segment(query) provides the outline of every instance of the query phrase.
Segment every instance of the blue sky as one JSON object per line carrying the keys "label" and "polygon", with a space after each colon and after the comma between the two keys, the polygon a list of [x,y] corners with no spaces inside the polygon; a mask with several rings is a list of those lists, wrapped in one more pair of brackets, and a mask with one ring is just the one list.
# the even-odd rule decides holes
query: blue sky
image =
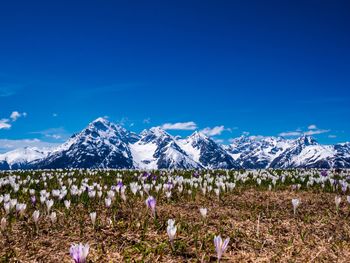
{"label": "blue sky", "polygon": [[2,2],[0,12],[0,151],[19,145],[42,145],[61,142],[73,133],[81,130],[91,121],[100,116],[108,116],[111,121],[122,123],[126,128],[138,132],[145,128],[164,125],[173,134],[188,135],[195,129],[203,130],[217,139],[226,142],[231,138],[245,134],[266,136],[312,134],[322,143],[332,143],[349,141],[350,123],[350,32],[349,1],[134,1],[13,1]]}

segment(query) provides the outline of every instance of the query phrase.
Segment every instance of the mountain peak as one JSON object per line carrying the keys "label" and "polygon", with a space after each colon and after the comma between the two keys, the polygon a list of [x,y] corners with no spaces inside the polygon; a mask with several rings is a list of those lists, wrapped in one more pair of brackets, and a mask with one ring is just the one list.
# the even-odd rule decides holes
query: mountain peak
{"label": "mountain peak", "polygon": [[198,140],[199,139],[209,140],[208,139],[210,138],[203,133],[199,131],[196,131],[192,133],[193,134],[188,137]]}
{"label": "mountain peak", "polygon": [[150,132],[154,134],[154,135],[158,137],[166,135],[164,136],[170,136],[165,130],[158,126],[157,127],[153,127],[149,129]]}
{"label": "mountain peak", "polygon": [[113,126],[113,124],[105,118],[99,117],[93,121],[88,125],[87,129],[94,129],[106,131],[107,130],[111,127]]}
{"label": "mountain peak", "polygon": [[296,140],[298,142],[296,143],[307,145],[305,146],[312,145],[318,145],[318,142],[312,137],[308,135],[304,135],[306,134],[303,135]]}
{"label": "mountain peak", "polygon": [[151,127],[153,128],[143,130],[140,135],[143,142],[158,141],[168,140],[172,140],[173,137],[160,127]]}
{"label": "mountain peak", "polygon": [[93,123],[104,123],[109,124],[110,123],[106,118],[102,117],[99,117],[92,122]]}
{"label": "mountain peak", "polygon": [[105,118],[99,117],[90,123],[85,129],[73,136],[63,144],[57,147],[47,150],[30,147],[16,150],[0,155],[0,169],[35,169],[58,168],[108,168],[129,169],[133,168],[152,169],[194,168],[221,169],[245,168],[250,169],[281,168],[310,168],[350,167],[350,143],[325,146],[321,145],[307,133],[296,139],[285,139],[280,137],[242,136],[232,140],[230,145],[225,147],[200,131],[196,131],[186,138],[180,139],[171,135],[165,130],[158,126],[145,130],[139,135],[111,122]]}

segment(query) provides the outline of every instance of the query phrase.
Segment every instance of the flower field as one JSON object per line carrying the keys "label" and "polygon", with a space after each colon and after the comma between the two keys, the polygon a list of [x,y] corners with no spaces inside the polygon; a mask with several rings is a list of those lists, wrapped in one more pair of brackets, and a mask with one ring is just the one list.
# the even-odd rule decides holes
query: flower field
{"label": "flower field", "polygon": [[12,171],[0,173],[0,217],[1,221],[0,248],[0,262],[200,262],[347,262],[350,257],[350,211],[349,170],[275,170],[233,171],[154,171],[150,172],[127,170],[43,170],[39,171]]}

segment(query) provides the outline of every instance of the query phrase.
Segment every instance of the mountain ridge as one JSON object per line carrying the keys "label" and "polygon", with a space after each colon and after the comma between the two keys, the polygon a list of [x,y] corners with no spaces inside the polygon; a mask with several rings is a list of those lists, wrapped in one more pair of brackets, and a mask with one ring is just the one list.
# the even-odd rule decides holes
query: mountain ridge
{"label": "mountain ridge", "polygon": [[81,132],[72,135],[67,141],[52,149],[41,149],[33,147],[20,148],[0,155],[0,170],[23,169],[87,168],[143,169],[228,169],[303,168],[350,168],[350,142],[328,145],[321,145],[313,137],[304,135],[294,140],[277,137],[269,137],[243,136],[233,139],[230,145],[222,145],[200,132],[196,131],[186,138],[178,138],[171,135],[159,127],[155,127],[144,130],[139,134],[127,130],[123,127],[113,123],[104,118],[98,118],[86,126]]}

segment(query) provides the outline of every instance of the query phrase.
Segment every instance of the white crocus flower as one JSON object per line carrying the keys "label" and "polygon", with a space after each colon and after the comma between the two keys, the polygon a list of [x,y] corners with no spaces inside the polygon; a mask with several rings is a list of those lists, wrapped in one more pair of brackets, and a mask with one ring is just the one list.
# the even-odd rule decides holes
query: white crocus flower
{"label": "white crocus flower", "polygon": [[292,201],[294,216],[296,213],[296,211],[298,207],[300,204],[300,199],[292,199]]}
{"label": "white crocus flower", "polygon": [[200,208],[199,210],[201,215],[204,219],[207,217],[207,208]]}
{"label": "white crocus flower", "polygon": [[96,220],[96,216],[97,216],[96,212],[92,212],[91,214],[90,212],[91,223],[92,221],[93,226],[95,226]]}

